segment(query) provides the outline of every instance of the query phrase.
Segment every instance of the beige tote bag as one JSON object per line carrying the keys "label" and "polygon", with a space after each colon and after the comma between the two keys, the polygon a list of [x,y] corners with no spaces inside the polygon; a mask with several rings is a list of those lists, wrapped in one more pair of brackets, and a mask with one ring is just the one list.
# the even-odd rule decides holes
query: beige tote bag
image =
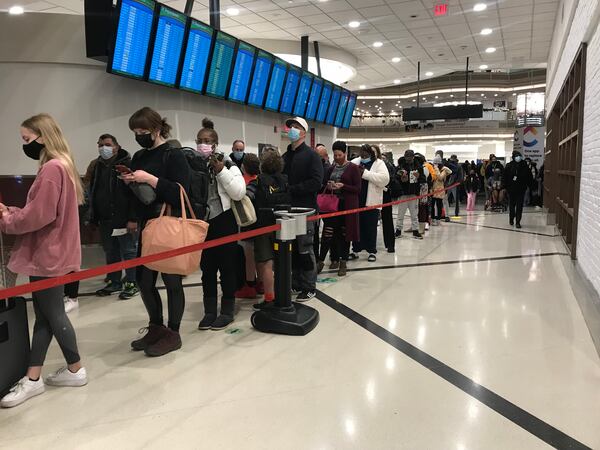
{"label": "beige tote bag", "polygon": [[[196,218],[185,190],[180,184],[180,194],[182,217],[171,217],[171,206],[165,203],[158,218],[149,220],[142,234],[142,257],[158,253],[204,242],[208,231],[209,223]],[[167,274],[189,275],[198,270],[202,251],[197,251],[144,265],[152,270]],[[186,203],[192,217],[187,219]]]}

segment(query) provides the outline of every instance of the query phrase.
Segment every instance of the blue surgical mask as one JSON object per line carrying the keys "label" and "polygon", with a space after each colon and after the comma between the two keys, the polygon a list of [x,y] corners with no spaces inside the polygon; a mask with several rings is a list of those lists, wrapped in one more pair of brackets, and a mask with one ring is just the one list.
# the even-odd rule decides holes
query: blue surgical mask
{"label": "blue surgical mask", "polygon": [[518,163],[522,161],[522,157],[520,156],[516,156],[515,159],[516,162]]}
{"label": "blue surgical mask", "polygon": [[369,164],[367,163],[371,162],[371,158],[361,158],[361,163],[364,164]]}
{"label": "blue surgical mask", "polygon": [[234,159],[238,160],[238,161],[242,159],[244,155],[244,151],[233,151],[233,155]]}
{"label": "blue surgical mask", "polygon": [[101,146],[103,147],[99,147],[99,152],[102,159],[106,160],[110,159],[113,155],[113,148],[109,146]]}
{"label": "blue surgical mask", "polygon": [[290,129],[288,132],[288,136],[291,141],[294,142],[298,141],[300,138],[300,131],[295,128],[290,128]]}

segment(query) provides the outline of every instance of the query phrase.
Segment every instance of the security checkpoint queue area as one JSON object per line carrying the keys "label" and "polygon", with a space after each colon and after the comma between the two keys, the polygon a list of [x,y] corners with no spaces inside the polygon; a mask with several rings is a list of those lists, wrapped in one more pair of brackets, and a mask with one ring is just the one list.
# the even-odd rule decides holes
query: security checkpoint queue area
{"label": "security checkpoint queue area", "polygon": [[597,421],[600,378],[600,292],[597,227],[597,70],[600,65],[600,3],[595,0],[97,0],[0,0],[0,41],[11,45],[0,46],[0,130],[5,138],[0,175],[0,449],[72,448],[293,449],[600,449]]}

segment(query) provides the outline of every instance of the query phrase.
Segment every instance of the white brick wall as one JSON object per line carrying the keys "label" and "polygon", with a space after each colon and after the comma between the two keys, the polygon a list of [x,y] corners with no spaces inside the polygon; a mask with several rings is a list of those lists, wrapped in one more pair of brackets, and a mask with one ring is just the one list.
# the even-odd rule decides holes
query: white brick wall
{"label": "white brick wall", "polygon": [[[549,108],[553,105],[581,43],[586,39],[588,44],[587,59],[582,150],[582,169],[581,176],[577,250],[580,267],[596,289],[600,294],[600,31],[598,24],[599,0],[578,0],[571,27],[567,26],[564,33],[559,32],[554,36],[550,59],[551,64],[547,89],[547,104]],[[562,53],[557,52],[564,38],[566,39]]]}
{"label": "white brick wall", "polygon": [[578,232],[578,258],[581,268],[600,294],[600,31],[597,27],[594,37],[588,42],[584,116],[582,154],[582,164]]}

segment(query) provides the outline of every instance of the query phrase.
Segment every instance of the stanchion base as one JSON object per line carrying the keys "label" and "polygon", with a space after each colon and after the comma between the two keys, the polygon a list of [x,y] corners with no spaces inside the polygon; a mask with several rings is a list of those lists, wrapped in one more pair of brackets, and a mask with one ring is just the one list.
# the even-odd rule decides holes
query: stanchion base
{"label": "stanchion base", "polygon": [[254,328],[262,332],[280,334],[299,336],[304,336],[313,330],[319,322],[319,314],[317,310],[306,305],[297,303],[293,303],[291,307],[285,308],[274,308],[255,312],[251,318],[251,322]]}

